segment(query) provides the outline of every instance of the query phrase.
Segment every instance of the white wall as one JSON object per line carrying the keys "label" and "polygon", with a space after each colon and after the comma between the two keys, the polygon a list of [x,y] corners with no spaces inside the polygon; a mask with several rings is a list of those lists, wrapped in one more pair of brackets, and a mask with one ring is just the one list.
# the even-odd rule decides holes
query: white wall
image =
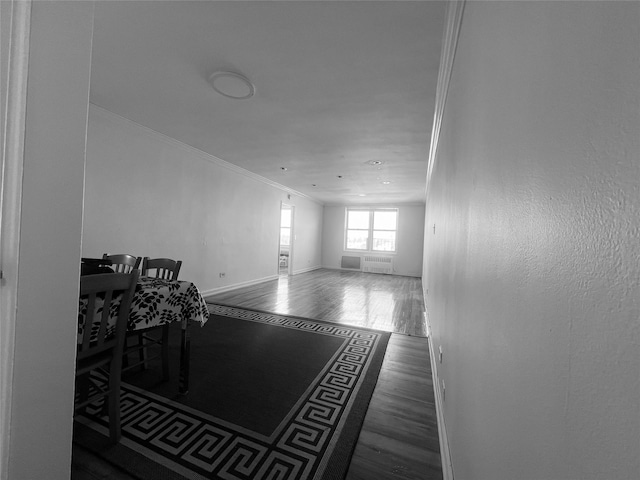
{"label": "white wall", "polygon": [[[425,210],[424,205],[398,205],[398,217],[397,252],[394,256],[394,274],[399,275],[420,277],[422,268]],[[346,206],[332,206],[326,205],[324,211],[324,221],[322,245],[322,261],[325,268],[339,269],[341,265],[341,259],[342,255],[353,256],[363,256],[359,253],[345,252],[344,247],[345,224]]]}
{"label": "white wall", "polygon": [[[137,256],[168,257],[182,260],[181,278],[193,280],[204,294],[240,285],[277,277],[280,210],[282,201],[295,206],[296,238],[293,268],[297,270],[319,268],[321,264],[322,205],[268,184],[248,173],[168,137],[159,134],[91,104],[89,119],[83,246],[83,256],[96,257],[106,253],[129,253]],[[218,276],[222,271],[226,274],[225,279]]]}
{"label": "white wall", "polygon": [[[34,2],[32,7],[25,130],[17,294],[10,429],[2,434],[9,442],[9,463],[6,477],[14,480],[63,479],[70,477],[72,417],[77,326],[77,311],[81,241],[85,142],[86,135],[93,11],[92,2]],[[2,281],[14,282],[11,277]]]}
{"label": "white wall", "polygon": [[444,413],[456,480],[581,479],[632,479],[640,475],[640,339],[639,335],[640,263],[640,2],[474,2],[466,3],[443,123],[440,145],[427,199],[424,283],[434,345],[443,347],[443,363],[435,365],[440,380],[446,382]]}
{"label": "white wall", "polygon": [[0,114],[0,136],[2,148],[4,148],[5,122],[5,118],[8,84],[8,80],[7,76],[9,69],[8,65],[9,59],[9,52],[11,27],[12,5],[10,1],[0,2]]}

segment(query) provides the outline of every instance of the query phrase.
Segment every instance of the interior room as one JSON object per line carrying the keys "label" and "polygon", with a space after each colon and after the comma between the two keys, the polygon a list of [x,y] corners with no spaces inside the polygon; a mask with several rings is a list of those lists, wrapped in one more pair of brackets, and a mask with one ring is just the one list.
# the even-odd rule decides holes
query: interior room
{"label": "interior room", "polygon": [[[182,259],[180,277],[194,283],[205,299],[325,273],[407,279],[420,283],[425,335],[390,334],[391,341],[423,341],[420,361],[430,379],[443,479],[631,479],[640,473],[640,298],[640,90],[640,2],[437,1],[130,2],[9,0],[0,2],[2,178],[0,372],[0,479],[71,478],[80,258],[99,258],[106,252]],[[373,248],[348,248],[348,209],[397,211],[392,270],[381,274],[366,273],[362,263]],[[283,222],[282,205],[292,207],[289,225]],[[289,245],[282,244],[282,228],[289,228]]]}

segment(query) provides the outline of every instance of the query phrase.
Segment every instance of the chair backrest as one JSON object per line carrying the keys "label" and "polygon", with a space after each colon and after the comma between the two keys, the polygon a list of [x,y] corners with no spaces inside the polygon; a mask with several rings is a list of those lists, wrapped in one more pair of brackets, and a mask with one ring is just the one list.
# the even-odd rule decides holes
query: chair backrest
{"label": "chair backrest", "polygon": [[[177,280],[179,272],[183,261],[166,258],[156,258],[152,259],[148,257],[144,257],[142,264],[142,275],[147,276],[153,276],[152,273],[155,273],[155,277],[170,280]],[[150,270],[154,270],[154,272],[150,272]]]}
{"label": "chair backrest", "polygon": [[103,256],[103,259],[110,260],[113,270],[118,273],[130,273],[134,270],[139,270],[142,258],[127,254],[119,254],[109,255],[105,253]]}
{"label": "chair backrest", "polygon": [[[119,273],[109,273],[84,276],[80,278],[80,298],[86,297],[86,304],[81,302],[82,309],[79,313],[79,321],[83,318],[82,333],[82,341],[78,345],[77,359],[81,359],[113,349],[115,355],[122,354],[130,309],[139,273],[138,269],[129,274]],[[109,318],[113,316],[116,317],[115,322]]]}

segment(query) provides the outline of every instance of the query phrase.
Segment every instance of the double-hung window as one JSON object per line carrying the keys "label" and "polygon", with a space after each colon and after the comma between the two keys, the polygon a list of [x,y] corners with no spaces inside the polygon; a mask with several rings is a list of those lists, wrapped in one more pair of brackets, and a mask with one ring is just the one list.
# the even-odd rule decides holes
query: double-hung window
{"label": "double-hung window", "polygon": [[346,213],[346,224],[345,249],[350,250],[379,252],[396,252],[398,209],[373,209],[347,208]]}

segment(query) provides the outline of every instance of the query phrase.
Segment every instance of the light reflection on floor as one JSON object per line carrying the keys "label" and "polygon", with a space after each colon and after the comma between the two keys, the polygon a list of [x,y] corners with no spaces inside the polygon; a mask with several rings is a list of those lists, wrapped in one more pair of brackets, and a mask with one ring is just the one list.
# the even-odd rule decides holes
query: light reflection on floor
{"label": "light reflection on floor", "polygon": [[289,299],[289,277],[285,276],[280,276],[278,279],[276,294],[276,302],[277,312],[283,314],[290,314]]}
{"label": "light reflection on floor", "polygon": [[426,324],[424,316],[424,305],[421,280],[418,278],[321,269],[289,276],[279,276],[274,280],[208,297],[207,301],[218,302],[286,315],[291,315],[392,332],[426,337]]}
{"label": "light reflection on floor", "polygon": [[350,323],[365,327],[388,331],[393,331],[393,316],[396,305],[393,292],[385,290],[372,290],[357,286],[355,286],[341,296],[340,318],[350,318]]}

